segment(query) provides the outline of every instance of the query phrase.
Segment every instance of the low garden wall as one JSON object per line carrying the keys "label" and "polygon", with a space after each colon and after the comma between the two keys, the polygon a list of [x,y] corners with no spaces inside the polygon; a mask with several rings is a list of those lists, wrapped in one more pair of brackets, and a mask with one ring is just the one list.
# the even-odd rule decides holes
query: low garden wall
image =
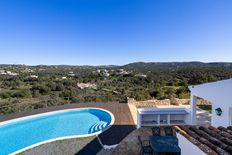
{"label": "low garden wall", "polygon": [[[137,101],[133,98],[128,98],[127,101],[128,104],[131,104],[136,106],[137,107],[156,107],[158,105],[178,105],[176,106],[181,105],[189,105],[190,103],[190,99],[184,99],[174,98],[170,100],[171,99],[158,100],[154,99],[143,101]],[[211,104],[210,101],[209,101],[202,99],[198,98],[200,99],[197,99],[197,105],[209,105]]]}

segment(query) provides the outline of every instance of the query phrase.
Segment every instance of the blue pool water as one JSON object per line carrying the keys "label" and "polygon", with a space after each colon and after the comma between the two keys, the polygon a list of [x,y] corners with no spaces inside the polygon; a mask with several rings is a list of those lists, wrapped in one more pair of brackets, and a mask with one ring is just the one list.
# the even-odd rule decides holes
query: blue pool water
{"label": "blue pool water", "polygon": [[53,113],[48,115],[43,115],[32,118],[17,121],[17,122],[8,123],[4,125],[0,125],[0,155],[9,154],[34,144],[55,138],[58,138],[68,136],[77,136],[81,135],[94,133],[106,129],[110,124],[112,120],[111,116],[108,112],[98,109],[77,109],[75,110],[65,111]]}

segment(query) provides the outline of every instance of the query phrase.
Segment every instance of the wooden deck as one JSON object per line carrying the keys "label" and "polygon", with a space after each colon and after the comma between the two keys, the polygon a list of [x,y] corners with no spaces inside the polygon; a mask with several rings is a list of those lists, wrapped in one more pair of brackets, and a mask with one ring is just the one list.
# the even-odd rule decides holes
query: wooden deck
{"label": "wooden deck", "polygon": [[125,103],[110,102],[108,103],[83,103],[73,104],[69,104],[58,106],[50,107],[39,109],[28,111],[10,114],[0,116],[0,122],[12,119],[30,115],[42,113],[59,110],[69,109],[78,108],[91,107],[102,108],[107,110],[113,113],[115,118],[115,125],[134,125],[134,123],[127,104]]}
{"label": "wooden deck", "polygon": [[[110,145],[119,143],[119,142],[135,129],[136,129],[131,113],[127,104],[125,103],[110,102],[108,103],[86,103],[70,104],[58,106],[39,109],[17,113],[1,116],[0,117],[0,122],[12,119],[30,115],[36,114],[53,111],[67,109],[90,107],[102,108],[112,112],[115,118],[115,121],[113,126],[104,132],[99,135],[100,138],[103,144]],[[94,139],[94,140],[76,154],[83,154],[81,155],[88,154],[95,154],[102,149],[97,140],[98,139]]]}

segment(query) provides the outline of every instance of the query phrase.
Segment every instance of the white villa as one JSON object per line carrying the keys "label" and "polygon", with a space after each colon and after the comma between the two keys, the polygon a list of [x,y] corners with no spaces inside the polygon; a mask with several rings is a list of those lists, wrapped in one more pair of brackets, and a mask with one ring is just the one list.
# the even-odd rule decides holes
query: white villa
{"label": "white villa", "polygon": [[232,89],[232,79],[227,79],[229,80],[225,80],[209,83],[193,86],[189,86],[189,88],[191,92],[191,107],[192,119],[192,123],[195,123],[196,117],[196,101],[197,97],[200,97],[208,100],[211,101],[212,105],[212,120],[211,125],[216,127],[220,126],[224,126],[224,127],[232,125],[232,101],[231,97]]}
{"label": "white villa", "polygon": [[[191,155],[202,154],[231,154],[232,150],[232,103],[231,99],[232,85],[232,79],[228,79],[214,82],[191,86],[188,87],[191,93],[190,105],[185,107],[183,106],[168,105],[152,107],[137,108],[137,126],[138,130],[142,130],[141,126],[142,127],[150,126],[155,126],[160,127],[170,125],[174,126],[177,132],[176,135],[179,141],[179,146],[181,149],[181,154],[186,154]],[[197,99],[200,98],[207,100],[212,104],[211,125],[203,124],[201,125],[197,124],[197,110]]]}
{"label": "white villa", "polygon": [[232,125],[232,103],[231,99],[232,85],[232,79],[227,79],[229,80],[225,80],[214,82],[198,85],[193,86],[189,86],[191,93],[190,107],[173,106],[173,107],[168,106],[153,108],[138,108],[137,113],[137,128],[140,128],[142,126],[147,126],[168,125],[196,125],[196,106],[197,97],[203,98],[210,101],[212,104],[212,118],[211,125],[216,127],[221,126],[227,127]]}

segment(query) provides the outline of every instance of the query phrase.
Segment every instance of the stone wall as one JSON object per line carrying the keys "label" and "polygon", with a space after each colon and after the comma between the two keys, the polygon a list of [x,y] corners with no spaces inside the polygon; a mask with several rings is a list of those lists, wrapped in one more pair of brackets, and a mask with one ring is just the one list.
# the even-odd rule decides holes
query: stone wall
{"label": "stone wall", "polygon": [[158,105],[170,105],[171,103],[169,99],[159,100],[154,99],[150,100],[142,101],[137,101],[133,98],[128,98],[127,101],[128,104],[132,104],[136,106],[137,107],[156,107]]}
{"label": "stone wall", "polygon": [[211,105],[211,102],[210,101],[199,98],[197,100],[197,105]]}
{"label": "stone wall", "polygon": [[174,105],[189,105],[190,103],[190,99],[183,99],[175,98],[171,100],[171,104]]}
{"label": "stone wall", "polygon": [[[137,101],[133,98],[128,98],[127,101],[128,104],[132,104],[136,106],[137,107],[156,107],[156,105],[178,105],[176,106],[181,105],[189,105],[190,103],[190,99],[182,99],[176,98],[169,100],[171,99],[157,100],[155,99],[143,101]],[[207,100],[206,100],[198,98],[197,101],[197,105],[207,105],[212,104]]]}

